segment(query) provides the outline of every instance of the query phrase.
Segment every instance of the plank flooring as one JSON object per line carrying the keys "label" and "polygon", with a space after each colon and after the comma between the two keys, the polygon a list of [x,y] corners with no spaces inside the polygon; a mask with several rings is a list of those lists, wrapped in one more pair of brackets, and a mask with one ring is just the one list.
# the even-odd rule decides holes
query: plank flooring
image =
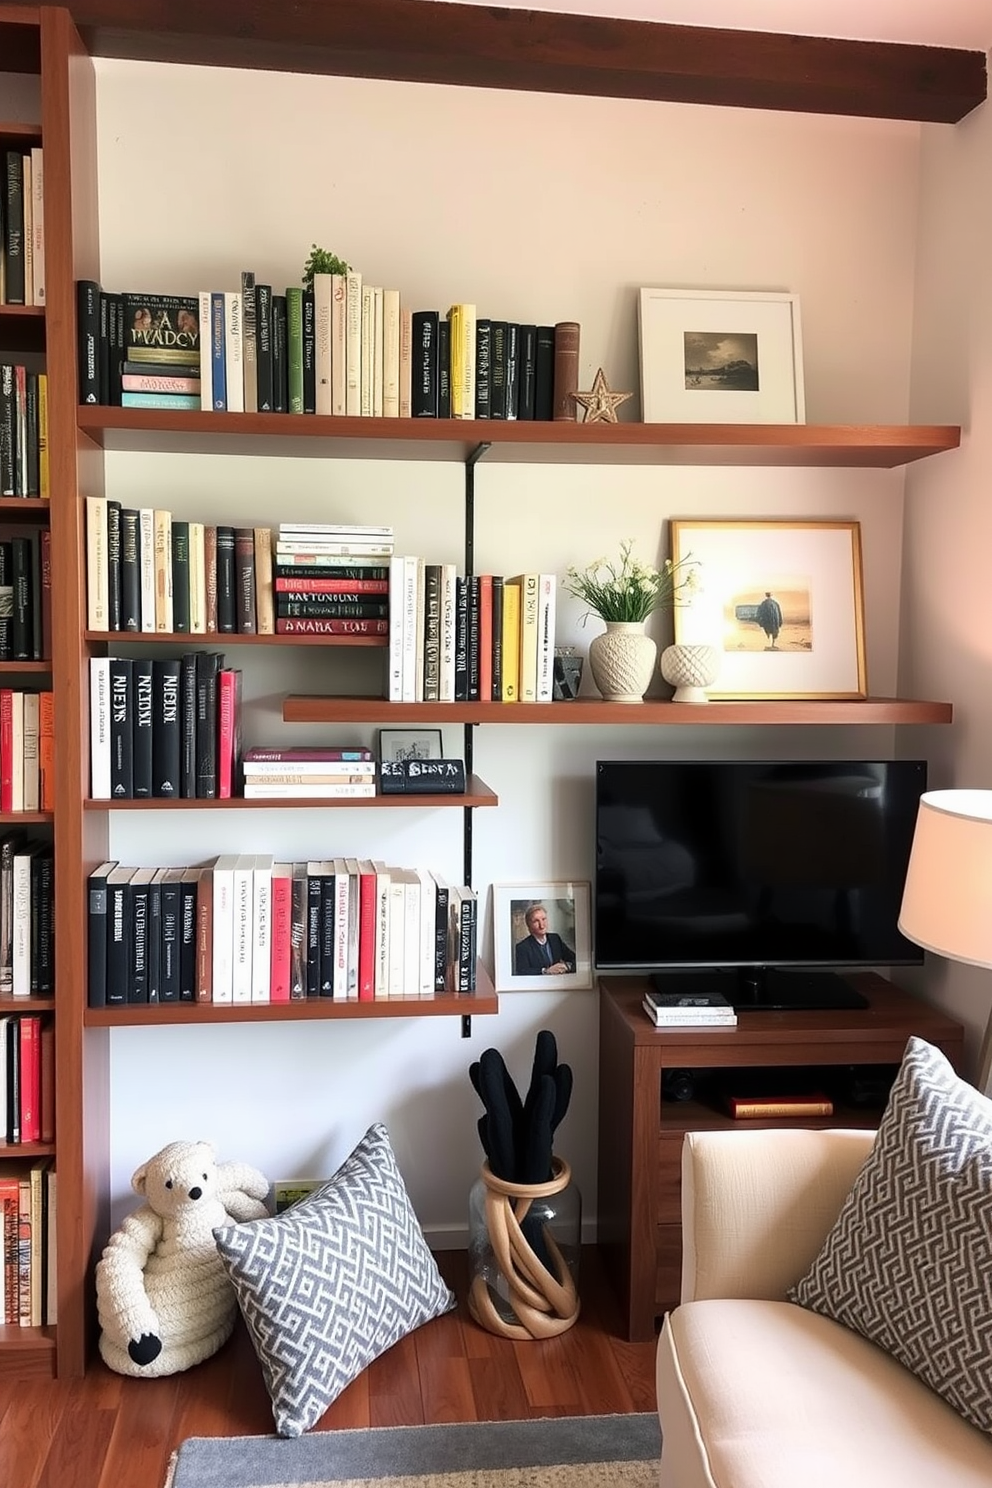
{"label": "plank flooring", "polygon": [[[464,1303],[467,1270],[465,1252],[439,1253],[439,1267],[459,1298],[458,1309],[412,1333],[370,1366],[330,1407],[317,1430],[654,1410],[654,1343],[628,1344],[619,1335],[619,1310],[592,1247],[583,1252],[579,1282],[582,1311],[577,1325],[557,1339],[520,1343],[491,1336],[472,1321]],[[228,1346],[194,1370],[159,1380],[132,1380],[112,1373],[96,1358],[83,1380],[54,1382],[0,1377],[0,1483],[6,1488],[162,1488],[170,1454],[186,1436],[272,1434],[271,1408],[251,1345],[240,1325]]]}

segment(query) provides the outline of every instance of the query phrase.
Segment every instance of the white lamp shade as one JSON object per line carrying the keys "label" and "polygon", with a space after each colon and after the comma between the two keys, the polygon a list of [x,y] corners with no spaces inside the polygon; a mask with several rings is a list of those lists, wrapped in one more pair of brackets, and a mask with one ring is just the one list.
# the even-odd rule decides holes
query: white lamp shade
{"label": "white lamp shade", "polygon": [[992,969],[992,791],[970,790],[928,791],[921,798],[899,920],[899,930],[914,943],[948,958]]}

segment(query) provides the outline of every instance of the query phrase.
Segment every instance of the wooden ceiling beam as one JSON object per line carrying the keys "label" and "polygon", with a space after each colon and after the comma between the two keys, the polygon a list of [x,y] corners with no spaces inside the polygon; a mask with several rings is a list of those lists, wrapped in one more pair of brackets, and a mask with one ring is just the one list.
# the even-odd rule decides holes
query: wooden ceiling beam
{"label": "wooden ceiling beam", "polygon": [[971,50],[683,26],[424,0],[187,0],[68,0],[67,7],[93,55],[525,90],[931,122],[957,123],[987,97],[986,53]]}

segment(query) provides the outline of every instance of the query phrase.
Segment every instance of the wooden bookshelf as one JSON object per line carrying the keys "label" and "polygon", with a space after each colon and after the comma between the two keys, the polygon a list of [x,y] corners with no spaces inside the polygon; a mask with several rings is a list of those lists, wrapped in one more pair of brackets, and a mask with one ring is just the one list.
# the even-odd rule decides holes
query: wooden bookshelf
{"label": "wooden bookshelf", "polygon": [[370,797],[310,798],[304,796],[275,798],[171,799],[85,800],[83,809],[95,812],[201,810],[264,810],[365,809],[409,809],[478,808],[493,807],[499,804],[497,794],[476,775],[469,775],[465,792],[460,794],[396,793]]}

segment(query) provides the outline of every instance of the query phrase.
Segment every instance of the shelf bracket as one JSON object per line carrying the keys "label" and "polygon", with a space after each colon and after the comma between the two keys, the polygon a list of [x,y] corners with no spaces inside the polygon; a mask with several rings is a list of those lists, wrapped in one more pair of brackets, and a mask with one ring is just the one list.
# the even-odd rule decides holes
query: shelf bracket
{"label": "shelf bracket", "polygon": [[462,1015],[461,1020],[461,1031],[460,1035],[463,1040],[471,1037],[471,1015]]}

